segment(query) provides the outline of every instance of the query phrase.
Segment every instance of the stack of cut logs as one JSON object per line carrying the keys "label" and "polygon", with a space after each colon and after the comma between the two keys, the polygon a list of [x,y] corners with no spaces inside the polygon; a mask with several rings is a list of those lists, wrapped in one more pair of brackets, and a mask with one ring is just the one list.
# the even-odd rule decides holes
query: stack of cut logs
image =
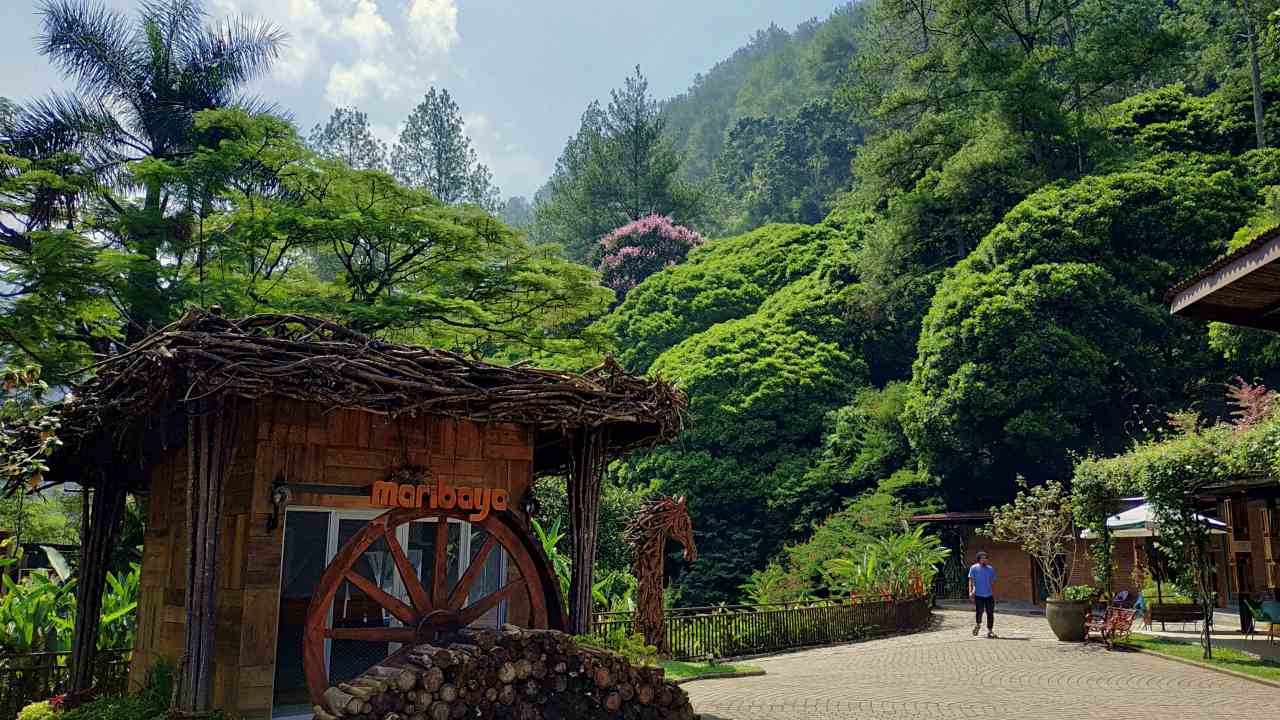
{"label": "stack of cut logs", "polygon": [[664,680],[661,668],[635,666],[616,653],[581,645],[563,633],[547,630],[527,630],[505,625],[501,631],[462,632],[439,645],[408,646],[349,682],[330,687],[314,710],[316,720],[461,720],[465,718],[514,718],[518,720],[577,720],[621,718],[691,720],[694,715],[684,690]]}

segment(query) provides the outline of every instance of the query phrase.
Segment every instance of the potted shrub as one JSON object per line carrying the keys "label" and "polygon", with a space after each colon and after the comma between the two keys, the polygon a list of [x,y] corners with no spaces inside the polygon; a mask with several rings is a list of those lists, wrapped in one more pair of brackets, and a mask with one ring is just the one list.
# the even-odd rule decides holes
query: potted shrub
{"label": "potted shrub", "polygon": [[1050,481],[1035,487],[1028,487],[1024,480],[1019,479],[1020,489],[1011,503],[992,509],[992,522],[980,531],[995,540],[1017,545],[1038,564],[1049,596],[1046,601],[1046,616],[1055,636],[1062,641],[1084,641],[1084,619],[1089,611],[1092,589],[1081,599],[1083,592],[1074,587],[1070,593],[1064,593],[1075,548],[1075,528],[1070,500],[1059,481]]}

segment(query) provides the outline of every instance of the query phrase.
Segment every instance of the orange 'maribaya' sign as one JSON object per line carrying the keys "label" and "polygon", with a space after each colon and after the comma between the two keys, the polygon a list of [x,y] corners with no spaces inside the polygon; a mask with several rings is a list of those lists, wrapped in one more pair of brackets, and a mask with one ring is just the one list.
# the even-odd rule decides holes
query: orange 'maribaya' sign
{"label": "orange 'maribaya' sign", "polygon": [[503,511],[508,510],[508,492],[499,488],[467,487],[455,488],[438,479],[434,484],[416,483],[398,483],[387,481],[374,481],[371,492],[371,503],[377,506],[388,507],[446,509],[473,510],[468,519],[473,522],[483,521],[489,514],[490,510]]}

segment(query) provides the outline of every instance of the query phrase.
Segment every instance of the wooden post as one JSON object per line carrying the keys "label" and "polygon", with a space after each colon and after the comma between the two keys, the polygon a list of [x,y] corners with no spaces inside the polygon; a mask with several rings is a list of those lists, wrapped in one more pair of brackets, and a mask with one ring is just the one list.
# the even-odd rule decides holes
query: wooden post
{"label": "wooden post", "polygon": [[127,497],[126,489],[118,480],[112,481],[113,473],[103,473],[97,486],[92,490],[91,509],[84,527],[76,590],[77,607],[71,645],[69,692],[78,693],[92,688],[105,580],[111,556],[116,546]]}
{"label": "wooden post", "polygon": [[176,694],[176,710],[183,714],[197,716],[208,713],[212,706],[212,683],[214,668],[216,609],[216,571],[223,498],[224,477],[234,450],[238,417],[234,406],[221,401],[206,402],[201,401],[188,418],[188,502],[187,583],[185,599],[186,623],[186,639],[180,677]]}
{"label": "wooden post", "polygon": [[603,482],[607,443],[602,429],[588,428],[575,433],[571,445],[571,466],[567,485],[569,506],[572,564],[568,603],[568,630],[570,634],[588,634],[591,629],[593,606],[592,586],[597,534],[598,512]]}

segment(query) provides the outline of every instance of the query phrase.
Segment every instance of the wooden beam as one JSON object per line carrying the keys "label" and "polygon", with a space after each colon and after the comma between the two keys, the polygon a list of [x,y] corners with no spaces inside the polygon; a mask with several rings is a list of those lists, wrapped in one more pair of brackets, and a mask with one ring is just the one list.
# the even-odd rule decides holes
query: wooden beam
{"label": "wooden beam", "polygon": [[199,401],[188,416],[188,504],[187,583],[185,595],[186,630],[184,651],[176,695],[176,711],[187,716],[201,716],[212,710],[217,598],[217,567],[225,478],[231,464],[238,435],[238,406],[224,401]]}
{"label": "wooden beam", "polygon": [[1239,326],[1272,331],[1280,331],[1280,313],[1274,312],[1266,313],[1254,310],[1228,307],[1202,302],[1185,307],[1175,314],[1181,317],[1208,322],[1221,322]]}
{"label": "wooden beam", "polygon": [[568,603],[569,609],[567,627],[569,634],[588,634],[591,630],[593,603],[592,586],[598,526],[598,514],[603,482],[603,473],[607,460],[607,442],[604,431],[598,428],[587,428],[575,432],[572,441],[572,463],[567,483],[569,506],[572,564]]}
{"label": "wooden beam", "polygon": [[92,490],[91,498],[85,498],[84,502],[91,503],[91,510],[88,514],[77,575],[76,597],[77,603],[71,646],[69,691],[75,694],[92,689],[103,597],[110,560],[115,550],[124,513],[127,494],[125,484],[112,481],[121,476],[112,472],[102,473],[100,481]]}
{"label": "wooden beam", "polygon": [[1194,305],[1203,301],[1211,295],[1240,280],[1252,273],[1280,259],[1280,236],[1277,236],[1254,250],[1232,259],[1214,272],[1200,279],[1174,295],[1170,303],[1170,313],[1198,317],[1194,312],[1185,312]]}

